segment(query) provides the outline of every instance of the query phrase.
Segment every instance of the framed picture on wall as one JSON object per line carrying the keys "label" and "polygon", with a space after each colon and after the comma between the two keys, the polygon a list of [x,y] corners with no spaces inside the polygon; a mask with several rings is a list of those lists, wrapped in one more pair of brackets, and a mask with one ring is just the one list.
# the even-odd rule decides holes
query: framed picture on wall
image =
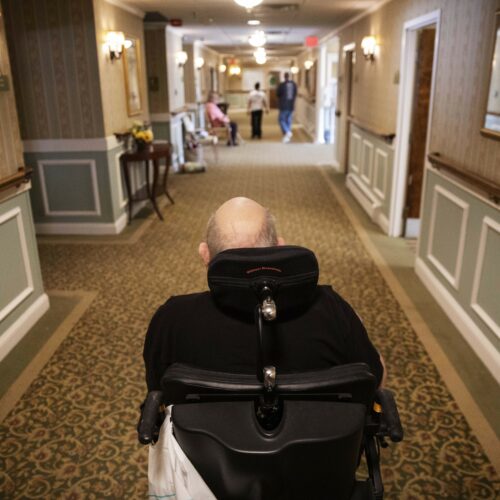
{"label": "framed picture on wall", "polygon": [[125,87],[127,107],[128,116],[132,116],[140,114],[142,111],[142,100],[140,80],[141,63],[140,58],[140,41],[137,39],[129,39],[133,42],[131,46],[123,50],[123,63],[125,78]]}

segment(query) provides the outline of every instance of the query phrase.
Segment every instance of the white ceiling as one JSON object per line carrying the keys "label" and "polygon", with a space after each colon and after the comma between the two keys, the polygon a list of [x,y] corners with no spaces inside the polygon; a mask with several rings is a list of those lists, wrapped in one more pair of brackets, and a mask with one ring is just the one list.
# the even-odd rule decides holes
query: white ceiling
{"label": "white ceiling", "polygon": [[[263,0],[262,4],[249,11],[235,4],[233,0],[121,0],[122,3],[146,12],[157,11],[170,19],[175,18],[182,19],[183,25],[179,30],[185,37],[185,41],[203,40],[205,44],[224,53],[231,53],[236,55],[253,52],[247,41],[250,34],[257,29],[263,29],[267,35],[266,49],[270,55],[295,55],[303,49],[306,36],[315,35],[321,38],[353,17],[376,4],[380,0]],[[248,19],[259,19],[262,23],[259,28],[247,25]]]}

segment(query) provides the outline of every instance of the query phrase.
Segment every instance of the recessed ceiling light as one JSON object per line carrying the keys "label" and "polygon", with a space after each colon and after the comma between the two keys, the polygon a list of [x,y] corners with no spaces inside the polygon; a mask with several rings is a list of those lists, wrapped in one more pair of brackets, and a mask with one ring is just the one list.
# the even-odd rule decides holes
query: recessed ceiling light
{"label": "recessed ceiling light", "polygon": [[253,20],[248,20],[247,23],[249,25],[255,26],[260,25],[260,21],[255,19],[251,19]]}

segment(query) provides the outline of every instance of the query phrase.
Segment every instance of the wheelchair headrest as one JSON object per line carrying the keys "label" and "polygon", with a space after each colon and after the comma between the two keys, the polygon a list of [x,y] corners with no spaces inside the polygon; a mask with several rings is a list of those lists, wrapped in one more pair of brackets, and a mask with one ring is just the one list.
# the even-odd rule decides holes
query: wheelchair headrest
{"label": "wheelchair headrest", "polygon": [[210,263],[208,269],[208,284],[216,303],[221,309],[249,317],[253,316],[256,305],[262,301],[264,288],[267,295],[270,290],[271,297],[276,302],[277,318],[301,312],[311,304],[316,294],[319,272],[317,260],[313,252],[305,248],[297,246],[274,246],[276,247],[231,249],[219,253]]}

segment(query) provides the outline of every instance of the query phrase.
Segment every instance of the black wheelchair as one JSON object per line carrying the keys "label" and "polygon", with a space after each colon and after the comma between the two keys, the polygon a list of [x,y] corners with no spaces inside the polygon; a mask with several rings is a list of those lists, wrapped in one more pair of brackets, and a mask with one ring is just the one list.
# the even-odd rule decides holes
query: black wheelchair
{"label": "black wheelchair", "polygon": [[[208,283],[216,303],[221,307],[245,314],[254,314],[257,340],[256,375],[233,374],[203,370],[179,364],[170,365],[162,378],[162,391],[150,391],[144,404],[138,428],[139,440],[143,445],[153,443],[158,439],[162,406],[173,404],[172,419],[174,435],[184,452],[218,499],[336,499],[340,500],[383,499],[383,486],[379,464],[380,449],[387,446],[386,438],[394,442],[402,441],[403,432],[393,394],[385,389],[377,389],[375,378],[364,363],[341,365],[324,370],[282,374],[273,362],[271,345],[274,325],[286,311],[305,309],[313,299],[318,281],[318,263],[313,253],[304,248],[287,246],[262,249],[238,249],[221,252],[211,262],[208,271]],[[369,477],[364,480],[356,480],[356,472],[364,455]]]}

